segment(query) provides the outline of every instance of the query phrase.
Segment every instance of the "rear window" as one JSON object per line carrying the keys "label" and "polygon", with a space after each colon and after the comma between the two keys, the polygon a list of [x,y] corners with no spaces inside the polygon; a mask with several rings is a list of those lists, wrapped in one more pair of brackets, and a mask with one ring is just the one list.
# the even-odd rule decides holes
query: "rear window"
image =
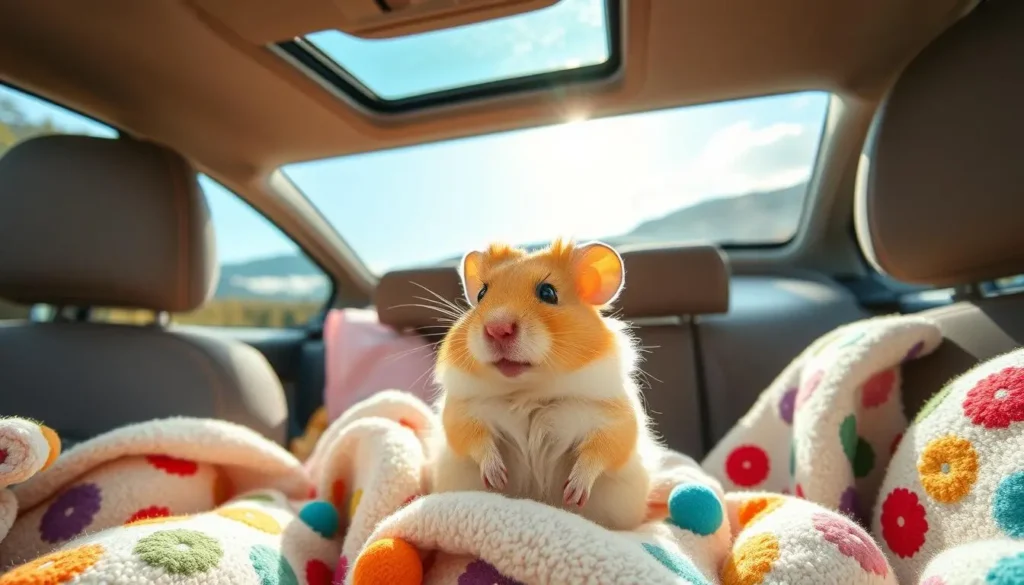
{"label": "rear window", "polygon": [[495,238],[519,245],[537,244],[557,235],[602,239],[614,245],[637,243],[671,243],[702,240],[737,246],[786,244],[797,233],[827,113],[829,94],[805,92],[680,108],[564,124],[289,165],[282,171],[308,196],[373,272],[382,273],[392,269],[445,263]]}

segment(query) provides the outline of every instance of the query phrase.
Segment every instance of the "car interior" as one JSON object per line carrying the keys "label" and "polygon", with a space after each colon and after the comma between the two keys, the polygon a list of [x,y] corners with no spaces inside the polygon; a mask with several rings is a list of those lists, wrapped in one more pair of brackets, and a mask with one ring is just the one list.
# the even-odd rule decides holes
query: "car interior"
{"label": "car interior", "polygon": [[[523,203],[505,199],[486,220],[530,246],[560,234],[529,226],[531,216],[574,228],[599,215],[611,222],[621,212],[649,223],[630,237],[590,233],[615,245],[626,261],[626,287],[614,314],[630,322],[644,349],[645,402],[668,446],[699,459],[741,418],[764,388],[810,343],[838,326],[875,315],[917,312],[935,317],[947,338],[938,351],[904,369],[906,408],[910,416],[942,382],[1024,340],[1018,276],[1024,269],[1016,200],[1024,183],[1018,98],[1024,85],[1024,4],[1010,0],[857,0],[712,3],[657,0],[326,0],[7,2],[0,3],[0,398],[1,413],[42,419],[73,443],[128,423],[175,415],[214,417],[246,425],[282,444],[298,436],[325,398],[325,317],[334,310],[371,309],[389,329],[435,342],[445,329],[419,299],[426,289],[453,303],[463,297],[455,265],[463,252],[487,242],[458,230],[474,220],[461,202],[429,182],[464,173],[478,199],[496,198],[468,155],[439,155],[436,173],[402,155],[566,126],[589,128],[582,142],[608,143],[607,156],[566,162],[554,190],[601,212],[522,193]],[[627,133],[611,134],[612,120],[685,111],[694,133],[715,108],[788,97],[795,112],[809,99],[819,105],[794,179],[766,183],[696,179],[656,184],[630,157],[679,161],[670,175],[729,173],[733,154],[754,169],[788,153],[769,133],[752,137],[763,149],[718,144],[722,166],[678,152],[651,154]],[[601,58],[499,76],[454,79],[440,50],[411,55],[413,43],[506,23],[527,41],[479,48],[479,54],[558,50],[566,37],[541,37],[524,19],[570,9],[599,17]],[[574,156],[557,145],[522,159],[555,166]],[[259,297],[282,281],[314,291],[305,297]],[[269,272],[274,254],[303,259],[305,272]],[[406,89],[374,85],[372,72],[390,67]],[[595,172],[617,177],[608,192],[589,194]],[[666,212],[685,208],[689,224],[656,223]],[[331,52],[335,46],[365,48],[351,64]],[[742,134],[753,113],[720,122]],[[764,197],[794,188],[796,207]],[[734,223],[752,226],[753,236],[726,233]],[[709,200],[721,203],[704,216],[692,214]],[[388,191],[419,183],[421,193]],[[290,306],[286,319],[266,307]]]}

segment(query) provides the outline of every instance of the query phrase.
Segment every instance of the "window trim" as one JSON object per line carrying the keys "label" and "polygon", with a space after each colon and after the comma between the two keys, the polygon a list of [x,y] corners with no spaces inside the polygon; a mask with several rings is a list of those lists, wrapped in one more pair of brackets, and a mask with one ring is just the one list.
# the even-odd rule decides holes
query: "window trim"
{"label": "window trim", "polygon": [[[305,324],[294,328],[284,328],[291,330],[305,330],[312,338],[320,338],[326,317],[338,299],[338,289],[337,278],[318,260],[288,232],[275,221],[211,173],[196,169],[196,180],[202,174],[219,185],[222,189],[233,196],[276,229],[288,240],[312,263],[322,272],[329,282],[329,294],[321,306],[316,318]],[[135,137],[118,126],[111,124],[73,108],[65,106],[53,100],[4,81],[0,79],[0,86],[35,99],[113,130],[116,134],[116,139]],[[214,325],[197,325],[197,327],[218,327]],[[37,303],[29,307],[31,317],[32,307],[41,304]],[[220,264],[218,260],[218,280]],[[207,302],[215,300],[212,296]],[[208,197],[205,191],[203,197]]]}
{"label": "window trim", "polygon": [[331,90],[339,92],[357,105],[377,114],[394,115],[510,95],[547,90],[562,86],[605,81],[618,75],[623,66],[623,37],[622,0],[604,0],[609,52],[608,59],[602,63],[571,69],[546,72],[425,93],[397,99],[382,98],[354,75],[345,69],[344,65],[329,57],[314,45],[300,36],[287,41],[269,45],[267,48],[300,71]]}

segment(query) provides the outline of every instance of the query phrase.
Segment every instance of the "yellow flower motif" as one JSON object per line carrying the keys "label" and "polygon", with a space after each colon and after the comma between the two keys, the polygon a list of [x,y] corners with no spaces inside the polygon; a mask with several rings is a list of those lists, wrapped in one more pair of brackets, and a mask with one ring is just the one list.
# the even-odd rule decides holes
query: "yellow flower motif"
{"label": "yellow flower motif", "polygon": [[770,533],[763,533],[751,537],[733,551],[723,567],[721,574],[722,585],[760,585],[771,571],[775,562],[780,558],[780,547],[778,539]]}
{"label": "yellow flower motif", "polygon": [[773,512],[785,503],[785,499],[777,496],[769,496],[767,497],[756,497],[745,500],[739,505],[738,512],[738,521],[741,529],[748,527],[756,521]]}
{"label": "yellow flower motif", "polygon": [[55,585],[68,582],[80,575],[91,567],[102,557],[104,550],[102,546],[97,544],[92,544],[64,551],[60,551],[46,555],[13,569],[0,577],[0,585]]}
{"label": "yellow flower motif", "polygon": [[363,489],[357,489],[353,494],[350,502],[349,509],[349,519],[353,518],[355,514],[361,500],[363,493]]}
{"label": "yellow flower motif", "polygon": [[921,484],[930,497],[939,502],[949,504],[957,502],[969,493],[977,479],[978,464],[977,455],[970,441],[950,435],[932,440],[925,447],[920,456],[917,467]]}
{"label": "yellow flower motif", "polygon": [[242,523],[261,531],[274,535],[280,534],[282,530],[281,526],[273,517],[266,513],[255,509],[239,507],[235,508],[222,508],[215,511],[216,514],[222,517]]}

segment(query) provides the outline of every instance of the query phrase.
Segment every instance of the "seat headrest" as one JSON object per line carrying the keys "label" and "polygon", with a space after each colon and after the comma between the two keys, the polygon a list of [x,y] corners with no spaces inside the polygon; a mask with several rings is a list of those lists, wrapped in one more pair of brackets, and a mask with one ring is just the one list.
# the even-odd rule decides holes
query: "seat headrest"
{"label": "seat headrest", "polygon": [[199,308],[210,295],[218,274],[210,214],[194,168],[179,154],[158,145],[126,139],[113,140],[89,137],[57,135],[31,139],[18,144],[0,158],[0,297],[23,304],[42,303],[83,306],[108,306],[178,312]]}
{"label": "seat headrest", "polygon": [[[723,251],[714,245],[696,245],[657,247],[625,247],[620,250],[626,272],[626,286],[614,305],[621,310],[621,316],[628,319],[722,313],[729,311],[730,293],[730,270]],[[447,300],[461,302],[463,295],[460,278],[455,267],[440,267],[388,272],[381,278],[373,295],[380,322],[399,329],[415,328],[436,325],[439,314],[419,299],[433,297],[425,288]]]}
{"label": "seat headrest", "polygon": [[858,171],[855,218],[861,247],[876,268],[903,282],[947,287],[1024,273],[1024,233],[1020,220],[1024,207],[1024,1],[988,0],[944,33],[911,62],[886,98],[872,125]]}

